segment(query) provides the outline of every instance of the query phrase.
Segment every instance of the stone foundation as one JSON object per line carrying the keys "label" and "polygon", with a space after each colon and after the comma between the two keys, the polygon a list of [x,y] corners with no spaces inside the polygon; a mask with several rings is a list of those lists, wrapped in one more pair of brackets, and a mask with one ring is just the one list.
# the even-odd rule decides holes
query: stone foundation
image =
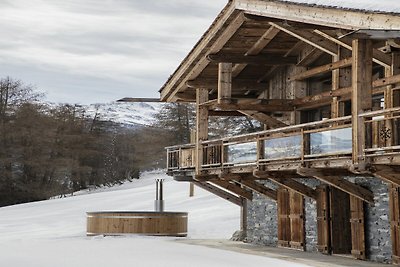
{"label": "stone foundation", "polygon": [[[373,178],[346,178],[367,188],[373,192],[375,201],[374,205],[365,204],[365,215],[366,251],[368,260],[385,263],[390,263],[392,251],[390,232],[389,203],[388,185],[380,180]],[[248,221],[247,242],[262,245],[273,246],[277,246],[277,207],[276,202],[262,195],[254,193],[252,202],[248,202]],[[306,241],[306,251],[317,252],[317,221],[316,200],[305,197],[305,219]],[[303,183],[314,188],[320,183],[316,179],[298,179]],[[265,181],[258,181],[269,187],[276,188],[275,184]]]}

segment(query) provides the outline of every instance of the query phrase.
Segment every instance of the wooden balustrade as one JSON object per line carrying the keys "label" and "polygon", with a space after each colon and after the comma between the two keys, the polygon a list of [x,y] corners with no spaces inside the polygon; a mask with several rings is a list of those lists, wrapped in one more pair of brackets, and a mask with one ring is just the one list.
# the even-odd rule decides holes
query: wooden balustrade
{"label": "wooden balustrade", "polygon": [[[303,163],[315,159],[328,159],[342,157],[352,157],[352,133],[351,116],[338,118],[290,126],[253,133],[201,142],[203,159],[200,159],[202,169],[219,168],[228,168],[232,166],[247,165],[262,165],[271,162],[277,162],[294,161]],[[400,108],[388,109],[364,113],[360,115],[364,123],[364,131],[366,135],[363,155],[367,156],[389,152],[400,153]],[[193,169],[196,164],[195,144],[168,147],[168,171]]]}

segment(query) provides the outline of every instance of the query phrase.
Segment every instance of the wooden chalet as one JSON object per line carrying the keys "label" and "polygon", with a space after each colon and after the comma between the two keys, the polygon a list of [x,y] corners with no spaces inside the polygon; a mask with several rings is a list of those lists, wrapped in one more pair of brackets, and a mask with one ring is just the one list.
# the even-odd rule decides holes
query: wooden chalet
{"label": "wooden chalet", "polygon": [[[168,173],[179,181],[188,181],[242,207],[242,226],[249,242],[334,254],[351,255],[356,258],[400,264],[400,20],[400,14],[386,11],[345,8],[303,4],[296,1],[231,0],[161,89],[161,102],[196,102],[196,137],[193,143],[167,148]],[[265,131],[213,140],[208,139],[208,120],[210,116],[239,116],[248,116],[265,124]],[[246,151],[245,158],[234,155],[237,150]]]}

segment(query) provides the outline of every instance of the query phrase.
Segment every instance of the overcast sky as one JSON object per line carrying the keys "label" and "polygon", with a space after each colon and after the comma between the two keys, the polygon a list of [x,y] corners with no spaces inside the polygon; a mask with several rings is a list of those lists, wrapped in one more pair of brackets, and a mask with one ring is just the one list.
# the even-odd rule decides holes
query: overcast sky
{"label": "overcast sky", "polygon": [[0,69],[1,77],[9,76],[22,80],[26,83],[35,85],[39,90],[46,92],[48,101],[67,103],[95,103],[108,102],[124,97],[159,97],[158,90],[198,40],[227,2],[227,0],[51,0],[0,0]]}

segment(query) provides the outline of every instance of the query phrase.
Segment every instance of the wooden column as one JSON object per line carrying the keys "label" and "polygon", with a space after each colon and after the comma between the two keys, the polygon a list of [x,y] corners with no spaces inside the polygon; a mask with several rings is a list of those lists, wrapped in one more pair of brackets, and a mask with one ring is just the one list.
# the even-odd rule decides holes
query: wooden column
{"label": "wooden column", "polygon": [[[332,72],[332,91],[337,90],[341,88],[351,87],[351,67],[346,67],[344,68],[334,69]],[[340,101],[340,96],[335,96],[332,98],[331,109],[331,118],[336,118],[340,117],[345,116],[344,111],[344,103]],[[335,62],[351,57],[351,51],[348,50],[342,47],[338,47],[338,56],[332,56],[333,62]]]}
{"label": "wooden column", "polygon": [[372,44],[371,40],[363,39],[357,39],[352,41],[352,90],[352,111],[353,149],[353,164],[358,168],[362,169],[364,164],[363,151],[366,140],[366,136],[363,123],[363,119],[358,115],[366,111],[370,111],[372,107]]}
{"label": "wooden column", "polygon": [[201,171],[201,167],[203,159],[203,147],[200,143],[208,139],[208,107],[200,104],[208,101],[208,89],[197,89],[196,92],[196,156],[197,154],[195,167],[196,175],[199,175]]}
{"label": "wooden column", "polygon": [[[190,143],[192,144],[196,144],[196,131],[195,129],[191,129],[190,132]],[[191,182],[189,188],[189,197],[193,197],[194,195],[194,183]],[[192,153],[194,153],[193,151]]]}
{"label": "wooden column", "polygon": [[[384,108],[387,109],[400,106],[400,90],[393,91],[394,85],[390,85],[385,88],[384,94]],[[389,77],[395,75],[400,74],[400,53],[395,51],[392,55],[392,62],[391,67],[385,67],[385,77]],[[386,120],[385,123],[385,127],[393,133],[391,137],[386,140],[386,146],[390,146],[397,145],[399,140],[396,140],[397,132],[395,127],[393,127],[393,120]]]}
{"label": "wooden column", "polygon": [[229,103],[231,98],[232,90],[232,63],[219,63],[218,67],[218,104]]}
{"label": "wooden column", "polygon": [[247,205],[247,199],[243,198],[241,198],[242,201],[241,212],[240,230],[241,230],[243,234],[243,237],[246,237],[247,235],[247,224],[248,226],[247,219],[248,208]]}

